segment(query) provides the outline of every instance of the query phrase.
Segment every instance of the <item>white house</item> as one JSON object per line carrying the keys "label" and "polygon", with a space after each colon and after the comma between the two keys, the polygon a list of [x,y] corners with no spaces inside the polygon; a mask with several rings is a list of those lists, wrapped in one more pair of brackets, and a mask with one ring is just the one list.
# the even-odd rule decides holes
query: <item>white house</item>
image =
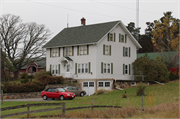
{"label": "white house", "polygon": [[46,70],[52,72],[52,74],[59,76],[63,76],[68,78],[72,78],[78,80],[81,84],[83,90],[86,90],[87,94],[93,94],[98,90],[102,88],[110,91],[113,87],[113,81],[118,80],[132,80],[133,73],[132,68],[132,62],[134,62],[137,56],[137,49],[141,48],[140,44],[136,40],[127,29],[124,24],[120,21],[116,21],[96,24],[89,25],[85,25],[85,20],[83,17],[81,20],[81,26],[65,28],[47,43],[44,47],[46,50]]}

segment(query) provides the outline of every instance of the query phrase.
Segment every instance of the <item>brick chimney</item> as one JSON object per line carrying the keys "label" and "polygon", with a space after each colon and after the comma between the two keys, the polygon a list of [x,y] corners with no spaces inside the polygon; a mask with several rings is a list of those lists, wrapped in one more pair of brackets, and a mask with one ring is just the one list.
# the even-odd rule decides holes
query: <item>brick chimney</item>
{"label": "brick chimney", "polygon": [[84,16],[81,20],[81,25],[84,26],[85,26],[85,20],[87,19],[84,19]]}

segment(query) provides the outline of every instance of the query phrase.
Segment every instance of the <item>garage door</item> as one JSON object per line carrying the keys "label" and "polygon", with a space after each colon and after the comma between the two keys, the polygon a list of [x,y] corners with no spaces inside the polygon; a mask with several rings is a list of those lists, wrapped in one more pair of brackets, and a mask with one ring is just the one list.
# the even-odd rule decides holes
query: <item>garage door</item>
{"label": "garage door", "polygon": [[84,81],[82,84],[83,90],[87,91],[86,92],[86,95],[91,95],[95,93],[95,89],[94,82],[92,81]]}

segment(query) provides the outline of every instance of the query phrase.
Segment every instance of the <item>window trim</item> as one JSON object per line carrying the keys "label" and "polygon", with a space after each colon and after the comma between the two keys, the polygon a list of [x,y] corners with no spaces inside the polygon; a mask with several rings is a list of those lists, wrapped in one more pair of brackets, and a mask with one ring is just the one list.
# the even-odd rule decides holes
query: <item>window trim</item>
{"label": "window trim", "polygon": [[[88,74],[89,73],[89,63],[77,63],[77,74]],[[82,71],[84,72],[82,73]],[[86,69],[88,69],[86,70]],[[83,66],[83,67],[82,66]],[[86,67],[87,66],[87,67]],[[86,72],[87,71],[87,72]]]}
{"label": "window trim", "polygon": [[[103,61],[103,70],[103,74],[111,74],[111,69],[112,71],[111,67],[111,63],[104,63]],[[109,69],[110,69],[108,73],[108,66],[109,64]],[[105,71],[106,69],[106,72],[104,72]],[[104,66],[105,66],[105,67],[104,68]]]}
{"label": "window trim", "polygon": [[[98,81],[98,88],[110,88],[111,86],[111,81],[104,81]],[[109,84],[109,86],[106,86],[106,83],[108,82]],[[100,83],[102,83],[101,85],[100,87]]]}

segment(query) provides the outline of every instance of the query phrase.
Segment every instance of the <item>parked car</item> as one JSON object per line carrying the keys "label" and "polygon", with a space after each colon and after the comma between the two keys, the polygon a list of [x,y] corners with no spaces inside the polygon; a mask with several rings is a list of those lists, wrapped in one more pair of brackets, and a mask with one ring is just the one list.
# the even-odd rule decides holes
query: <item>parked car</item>
{"label": "parked car", "polygon": [[65,91],[63,88],[49,88],[44,91],[42,91],[41,96],[44,100],[47,100],[49,98],[59,98],[60,100],[69,99],[74,99],[75,98],[75,94],[74,93]]}
{"label": "parked car", "polygon": [[66,91],[70,92],[75,93],[76,96],[81,96],[82,98],[85,94],[86,96],[86,91],[82,90],[78,90],[78,88],[70,86],[66,86],[68,87],[63,87]]}

